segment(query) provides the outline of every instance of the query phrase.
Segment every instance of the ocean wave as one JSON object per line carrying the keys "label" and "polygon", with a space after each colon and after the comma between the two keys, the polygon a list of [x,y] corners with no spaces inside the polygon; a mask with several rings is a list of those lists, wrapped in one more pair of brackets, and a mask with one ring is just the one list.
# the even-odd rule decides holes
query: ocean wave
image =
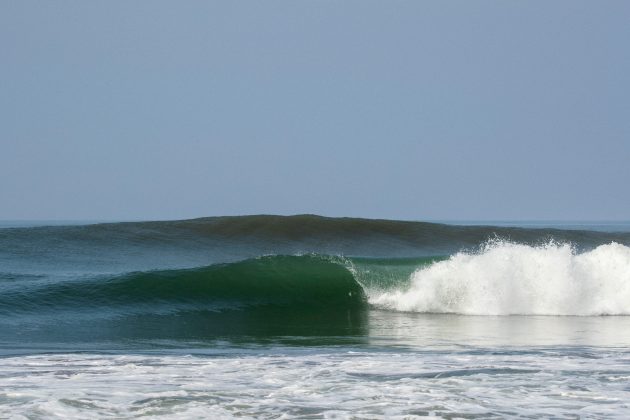
{"label": "ocean wave", "polygon": [[399,311],[477,315],[630,315],[630,247],[617,243],[601,245],[590,251],[580,252],[569,244],[552,242],[536,246],[515,243],[502,240],[495,240],[487,243],[476,252],[460,252],[447,259],[416,270],[405,287],[388,290],[368,290],[369,303],[377,307]]}
{"label": "ocean wave", "polygon": [[355,307],[365,304],[365,296],[362,289],[340,258],[311,255],[297,256],[265,256],[233,263],[191,269],[138,272],[112,276],[101,276],[63,281],[14,282],[3,282],[0,297],[0,313],[23,313],[29,311],[74,310],[99,310],[105,308],[114,312],[145,313],[166,309],[171,312],[183,309],[201,309],[211,311],[242,310],[248,307],[274,306],[279,307],[316,307],[322,309],[333,307]]}
{"label": "ocean wave", "polygon": [[570,242],[581,249],[587,250],[613,241],[630,246],[630,232],[603,232],[541,228],[527,228],[484,226],[461,226],[422,222],[349,218],[335,218],[310,215],[282,216],[258,215],[252,216],[215,217],[176,221],[108,223],[89,225],[0,228],[0,262],[12,263],[19,260],[25,264],[66,261],[72,267],[87,261],[106,260],[105,266],[113,266],[121,261],[132,260],[134,255],[145,261],[156,255],[175,263],[180,260],[200,260],[210,257],[213,263],[235,261],[263,254],[290,255],[298,252],[375,257],[409,257],[452,254],[466,248],[474,248],[496,235],[514,242],[536,245],[549,240]]}
{"label": "ocean wave", "polygon": [[5,273],[0,278],[0,315],[65,311],[101,312],[105,314],[162,314],[198,310],[214,312],[244,311],[267,307],[320,311],[375,308],[408,312],[478,315],[630,315],[630,247],[614,242],[581,252],[569,243],[548,242],[540,245],[531,245],[495,239],[487,242],[474,251],[461,251],[450,256],[406,258],[362,258],[312,254],[298,255],[271,255],[190,269],[140,271],[122,274],[72,277],[63,279]]}

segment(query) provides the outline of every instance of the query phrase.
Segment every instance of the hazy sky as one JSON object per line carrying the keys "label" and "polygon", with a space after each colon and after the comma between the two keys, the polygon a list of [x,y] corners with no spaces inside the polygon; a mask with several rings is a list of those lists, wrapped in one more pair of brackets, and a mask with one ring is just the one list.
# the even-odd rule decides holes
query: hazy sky
{"label": "hazy sky", "polygon": [[296,213],[413,219],[514,219],[597,220],[630,219],[630,1],[193,1],[47,1],[0,0],[0,219],[167,219],[229,214]]}

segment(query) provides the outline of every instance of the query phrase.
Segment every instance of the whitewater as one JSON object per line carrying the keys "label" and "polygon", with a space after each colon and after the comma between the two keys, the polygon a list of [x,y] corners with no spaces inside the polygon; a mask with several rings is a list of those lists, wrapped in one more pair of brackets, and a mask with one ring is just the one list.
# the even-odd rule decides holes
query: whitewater
{"label": "whitewater", "polygon": [[416,270],[411,276],[409,286],[403,289],[382,292],[370,291],[370,304],[391,310],[435,313],[450,313],[472,315],[630,315],[630,248],[617,243],[601,245],[591,251],[579,253],[569,244],[557,244],[552,242],[538,246],[532,246],[496,240],[485,243],[480,251],[472,253],[460,252],[443,261]]}
{"label": "whitewater", "polygon": [[178,221],[90,224],[66,226],[0,224],[0,418],[348,418],[629,418],[630,407],[630,229],[604,230],[580,224],[579,228],[498,226],[463,226],[418,222],[301,216],[220,217]]}

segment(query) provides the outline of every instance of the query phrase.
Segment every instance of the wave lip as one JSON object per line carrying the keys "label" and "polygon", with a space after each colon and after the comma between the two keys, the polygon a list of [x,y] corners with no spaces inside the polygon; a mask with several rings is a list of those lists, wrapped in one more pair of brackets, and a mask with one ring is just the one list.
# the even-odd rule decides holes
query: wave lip
{"label": "wave lip", "polygon": [[497,240],[486,243],[477,253],[458,253],[445,260],[417,270],[411,275],[408,287],[383,291],[368,291],[369,302],[376,307],[400,311],[432,313],[450,313],[472,315],[630,315],[630,248],[614,242],[579,254],[570,245],[550,242],[540,247]]}

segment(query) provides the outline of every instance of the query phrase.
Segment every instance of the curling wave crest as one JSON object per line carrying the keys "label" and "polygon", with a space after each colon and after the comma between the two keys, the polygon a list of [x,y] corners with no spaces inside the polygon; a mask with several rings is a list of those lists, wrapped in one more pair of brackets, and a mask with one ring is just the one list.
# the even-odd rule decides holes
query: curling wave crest
{"label": "curling wave crest", "polygon": [[579,253],[568,244],[548,243],[537,247],[497,240],[488,242],[476,253],[459,252],[448,259],[417,269],[411,276],[408,286],[392,290],[368,292],[369,301],[374,306],[392,310],[431,313],[452,313],[474,315],[630,315],[630,248],[614,242],[600,246],[590,251]]}

